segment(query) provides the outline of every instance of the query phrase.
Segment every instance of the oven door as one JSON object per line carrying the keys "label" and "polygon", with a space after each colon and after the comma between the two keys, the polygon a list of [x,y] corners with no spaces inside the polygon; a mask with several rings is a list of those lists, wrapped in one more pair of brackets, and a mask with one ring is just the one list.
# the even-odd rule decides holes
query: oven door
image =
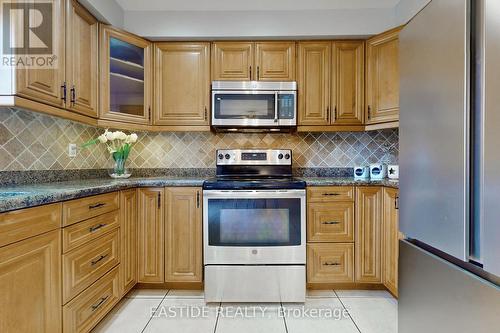
{"label": "oven door", "polygon": [[306,255],[305,208],[305,190],[283,190],[225,191],[209,190],[203,192],[204,256],[204,264],[305,264]]}

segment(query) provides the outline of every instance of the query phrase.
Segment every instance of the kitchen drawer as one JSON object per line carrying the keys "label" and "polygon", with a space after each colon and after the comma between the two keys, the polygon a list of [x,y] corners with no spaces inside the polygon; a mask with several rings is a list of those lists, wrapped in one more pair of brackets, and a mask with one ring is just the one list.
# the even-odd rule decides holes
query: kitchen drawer
{"label": "kitchen drawer", "polygon": [[89,332],[114,306],[119,300],[119,269],[116,267],[96,282],[89,288],[83,292],[63,307],[63,331],[66,333],[72,333]]}
{"label": "kitchen drawer", "polygon": [[18,241],[60,228],[61,226],[61,203],[57,204],[53,204],[7,212],[0,214],[0,246],[4,246]]}
{"label": "kitchen drawer", "polygon": [[84,221],[79,223],[74,224],[63,229],[63,252],[65,253],[72,250],[81,245],[98,238],[104,234],[119,227],[119,211],[114,211]]}
{"label": "kitchen drawer", "polygon": [[354,244],[350,243],[316,243],[307,245],[307,283],[337,283],[354,282]]}
{"label": "kitchen drawer", "polygon": [[307,237],[308,241],[313,242],[354,242],[354,202],[336,202],[334,203],[309,203],[307,206],[307,228],[308,232]]}
{"label": "kitchen drawer", "polygon": [[63,298],[65,304],[79,293],[85,289],[119,263],[119,229],[117,229],[97,239],[63,255]]}
{"label": "kitchen drawer", "polygon": [[119,209],[119,192],[114,192],[85,198],[77,199],[63,203],[63,225],[66,226],[97,216]]}
{"label": "kitchen drawer", "polygon": [[307,187],[307,198],[308,202],[320,202],[343,201],[354,201],[354,187],[350,186],[316,186],[312,187]]}

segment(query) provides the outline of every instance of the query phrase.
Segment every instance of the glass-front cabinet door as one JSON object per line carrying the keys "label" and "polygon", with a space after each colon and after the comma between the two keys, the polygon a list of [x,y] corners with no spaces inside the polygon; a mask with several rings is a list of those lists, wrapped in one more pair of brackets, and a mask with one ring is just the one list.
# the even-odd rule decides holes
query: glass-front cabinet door
{"label": "glass-front cabinet door", "polygon": [[152,81],[151,68],[152,64],[151,57],[151,43],[136,36],[102,24],[100,37],[101,47],[101,99],[100,118],[106,120],[112,120],[142,124],[149,124],[151,117],[151,107]]}

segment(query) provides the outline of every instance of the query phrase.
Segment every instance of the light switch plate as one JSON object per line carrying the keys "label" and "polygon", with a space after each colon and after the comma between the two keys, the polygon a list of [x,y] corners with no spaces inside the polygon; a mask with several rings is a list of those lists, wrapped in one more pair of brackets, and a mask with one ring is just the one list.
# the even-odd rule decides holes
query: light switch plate
{"label": "light switch plate", "polygon": [[71,144],[71,142],[68,146],[68,156],[71,157],[76,157],[77,153],[77,145],[75,144]]}

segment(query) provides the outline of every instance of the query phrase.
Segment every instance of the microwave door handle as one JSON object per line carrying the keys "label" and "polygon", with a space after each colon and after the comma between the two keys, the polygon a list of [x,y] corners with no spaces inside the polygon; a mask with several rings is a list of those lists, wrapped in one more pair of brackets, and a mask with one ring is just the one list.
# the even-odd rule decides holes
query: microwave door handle
{"label": "microwave door handle", "polygon": [[275,103],[274,118],[274,122],[277,123],[278,123],[278,102],[279,104],[278,99],[278,92],[275,92]]}

